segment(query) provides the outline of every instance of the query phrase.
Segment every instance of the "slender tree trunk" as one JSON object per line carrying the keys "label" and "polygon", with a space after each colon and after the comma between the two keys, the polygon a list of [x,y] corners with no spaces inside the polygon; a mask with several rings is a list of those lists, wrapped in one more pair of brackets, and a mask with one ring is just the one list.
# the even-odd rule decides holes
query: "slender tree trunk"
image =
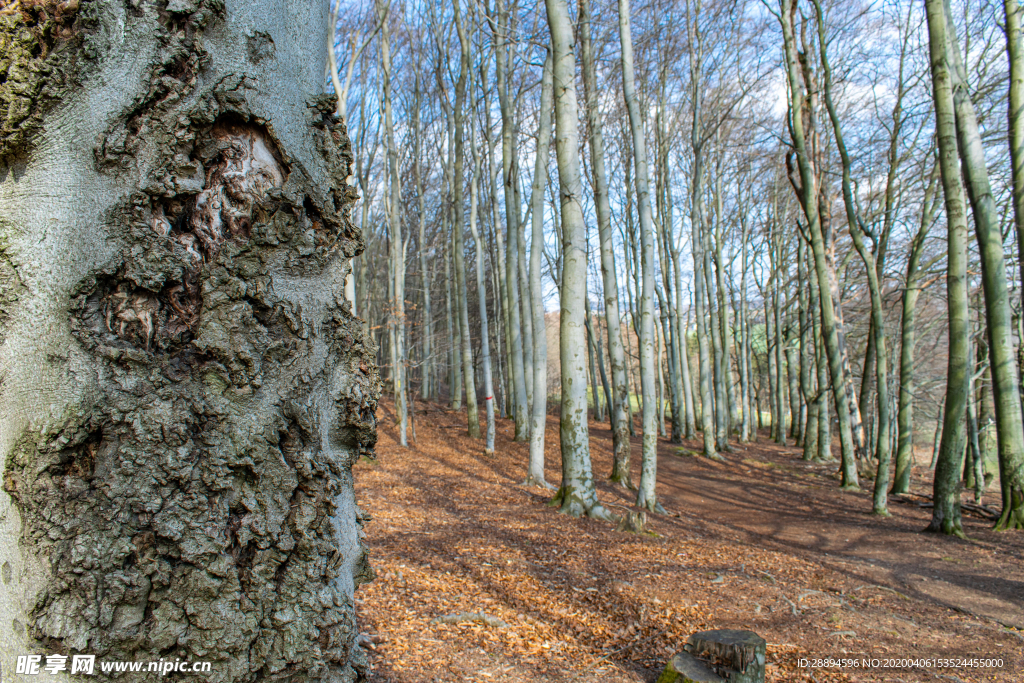
{"label": "slender tree trunk", "polygon": [[[662,222],[659,230],[661,242],[659,253],[659,262],[662,274],[665,293],[662,299],[659,292],[661,331],[667,351],[666,355],[669,374],[669,381],[672,407],[671,416],[672,427],[670,443],[681,443],[684,430],[682,383],[679,377],[678,356],[675,349],[678,341],[672,332],[675,328],[673,321],[677,307],[672,286],[672,267],[670,251],[670,237]],[[659,388],[663,382],[660,356],[659,351]],[[659,408],[659,430],[663,421],[664,408]],[[659,176],[663,175],[660,171]]]}
{"label": "slender tree trunk", "polygon": [[714,404],[714,431],[716,450],[726,450],[728,445],[725,436],[728,418],[726,402],[724,395],[722,344],[720,336],[719,316],[715,280],[714,251],[709,227],[705,225],[703,254],[704,262],[702,271],[705,280],[706,304],[710,342],[710,354],[712,369],[711,379]]}
{"label": "slender tree trunk", "polygon": [[787,310],[785,331],[786,337],[785,354],[787,367],[787,371],[790,425],[790,435],[793,439],[796,446],[802,446],[803,440],[803,433],[804,405],[799,386],[799,336],[794,329],[793,318],[794,314],[792,301],[787,292]]}
{"label": "slender tree trunk", "polygon": [[623,91],[629,115],[633,146],[633,156],[636,172],[636,188],[641,235],[642,291],[640,297],[640,349],[642,408],[642,462],[641,477],[638,489],[637,506],[652,511],[660,511],[655,488],[657,468],[657,440],[656,423],[654,349],[654,266],[655,258],[654,230],[650,199],[648,164],[643,120],[635,89],[629,0],[618,0],[619,28],[622,50]]}
{"label": "slender tree trunk", "polygon": [[544,240],[543,228],[544,218],[544,195],[548,180],[548,162],[551,133],[551,119],[553,92],[552,69],[552,57],[549,51],[543,67],[536,159],[531,198],[532,210],[532,230],[530,256],[530,280],[531,296],[535,304],[532,310],[534,321],[534,393],[530,429],[530,455],[528,471],[524,484],[551,488],[546,480],[544,470],[545,458],[544,449],[547,418],[547,346],[541,275],[541,262]]}
{"label": "slender tree trunk", "polygon": [[967,273],[967,226],[966,207],[957,148],[951,67],[948,60],[946,19],[942,0],[926,0],[933,96],[935,107],[940,169],[944,191],[948,234],[947,291],[949,318],[949,343],[947,381],[942,432],[934,477],[933,516],[928,530],[963,537],[960,506],[960,482],[961,464],[965,443],[965,415],[970,367],[968,337],[970,333]]}
{"label": "slender tree trunk", "polygon": [[[679,374],[679,355],[677,351],[678,341],[676,337],[679,291],[673,291],[673,207],[669,163],[669,148],[666,124],[667,69],[660,68],[661,76],[659,88],[659,102],[656,123],[656,193],[658,200],[658,229],[661,246],[659,253],[665,296],[662,315],[662,334],[667,350],[669,376],[672,407],[672,424],[671,443],[681,443],[684,432],[684,402],[682,384]],[[663,407],[659,402],[659,429],[664,430]],[[661,365],[659,359],[659,388],[663,382]]]}
{"label": "slender tree trunk", "polygon": [[419,116],[422,99],[419,68],[415,71],[414,92],[413,127],[415,137],[414,142],[414,174],[417,197],[419,222],[418,226],[420,271],[421,275],[423,304],[422,363],[420,395],[423,400],[430,401],[433,397],[433,369],[434,365],[432,344],[433,330],[431,299],[431,280],[429,276],[429,251],[426,240],[426,194],[424,190],[422,175],[421,125]]}
{"label": "slender tree trunk", "polygon": [[[1024,40],[1022,36],[1021,26],[1024,9],[1018,0],[1004,0],[1004,7],[1007,53],[1009,68],[1008,111],[1008,125],[1012,180],[1012,197],[1018,252],[1018,265],[1020,272],[1024,274]],[[1020,344],[1018,349],[1024,349],[1024,344]],[[1020,294],[1024,298],[1024,287]],[[1018,356],[1018,367],[1022,362]]]}
{"label": "slender tree trunk", "polygon": [[[491,107],[483,107],[484,168],[487,176],[487,185],[490,202],[491,224],[494,230],[494,238],[490,243],[492,289],[499,297],[500,303],[499,314],[495,319],[495,355],[499,360],[495,364],[498,374],[498,387],[496,387],[496,398],[500,397],[499,414],[504,417],[509,415],[508,396],[508,389],[503,368],[507,365],[511,369],[511,338],[509,328],[509,312],[504,261],[505,251],[500,224],[500,211],[497,191],[495,165],[493,161],[494,152],[491,134]],[[482,59],[479,65],[478,75],[481,91],[489,92],[487,85],[487,67]],[[505,341],[504,354],[502,350],[501,340]]]}
{"label": "slender tree trunk", "polygon": [[467,280],[465,262],[463,196],[465,117],[464,113],[470,57],[470,45],[467,30],[464,25],[461,13],[460,0],[456,0],[453,6],[456,26],[461,46],[460,68],[457,82],[453,115],[455,136],[452,185],[453,207],[453,258],[455,274],[455,301],[457,308],[461,347],[461,371],[466,401],[468,433],[472,438],[481,438],[477,400],[472,343],[469,322]]}
{"label": "slender tree trunk", "polygon": [[914,396],[916,388],[914,371],[916,336],[916,304],[921,290],[919,268],[925,242],[933,218],[938,177],[935,168],[932,173],[925,192],[920,224],[911,246],[908,261],[905,290],[902,300],[901,346],[899,403],[897,419],[898,431],[896,462],[892,493],[897,494],[909,492],[910,478],[913,464]]}
{"label": "slender tree trunk", "polygon": [[802,285],[808,281],[806,250],[806,242],[801,238],[797,244],[798,281],[800,285],[798,294],[800,339],[800,388],[801,400],[805,404],[803,434],[803,459],[808,461],[816,459],[818,446],[817,405],[813,399],[812,372],[814,363],[810,295],[809,288]]}
{"label": "slender tree trunk", "polygon": [[[695,412],[696,408],[689,362],[688,338],[689,330],[689,316],[693,305],[688,302],[686,323],[682,323],[682,313],[677,311],[673,333],[679,340],[677,346],[678,360],[681,370],[680,375],[685,405],[684,438],[691,439],[695,438],[696,424]],[[681,286],[682,280],[679,249],[673,250],[673,266],[677,295],[677,304],[681,304]]]}
{"label": "slender tree trunk", "polygon": [[[596,332],[597,348],[597,364],[599,369],[602,385],[604,400],[604,406],[607,411],[610,427],[612,419],[612,396],[606,368],[605,357],[603,345],[603,337],[599,328]],[[598,318],[598,326],[600,323],[600,318]]]}
{"label": "slender tree trunk", "polygon": [[490,455],[494,453],[495,431],[494,392],[491,367],[490,341],[488,329],[487,293],[485,284],[484,265],[484,249],[477,226],[479,201],[478,190],[481,173],[481,164],[475,141],[475,133],[471,133],[471,152],[473,167],[470,191],[471,195],[469,220],[471,233],[475,244],[476,262],[476,276],[479,306],[481,345],[481,367],[484,385],[484,398],[486,422],[485,443],[485,454]]}
{"label": "slender tree trunk", "polygon": [[449,340],[448,359],[449,390],[450,398],[449,405],[452,410],[460,411],[462,404],[462,380],[460,354],[462,346],[461,341],[460,326],[458,320],[457,308],[454,302],[453,292],[457,285],[451,274],[452,267],[449,248],[445,256],[445,280],[448,285],[446,289],[446,316]]}
{"label": "slender tree trunk", "polygon": [[[365,106],[360,106],[360,126],[359,143],[354,153],[356,177],[360,188],[362,200],[360,204],[360,231],[361,235],[367,235],[370,201],[367,201],[370,170],[377,152],[377,143],[376,138],[368,151],[366,143],[367,127],[365,117]],[[356,272],[355,299],[362,298],[362,303],[354,306],[353,315],[363,315],[363,331],[367,338],[371,339],[369,300],[369,292],[367,284],[368,277],[366,265],[366,254],[352,260],[359,266]]]}
{"label": "slender tree trunk", "polygon": [[739,308],[737,314],[739,321],[740,382],[741,392],[740,408],[741,412],[741,428],[740,439],[741,443],[747,443],[751,438],[752,424],[750,418],[751,405],[750,398],[750,376],[747,290],[748,255],[749,223],[746,212],[740,211],[741,231],[741,241],[744,246],[741,251],[741,267]]}
{"label": "slender tree trunk", "polygon": [[775,258],[773,265],[773,288],[772,303],[775,368],[773,429],[776,443],[783,446],[787,445],[786,415],[785,394],[784,389],[785,381],[785,340],[783,335],[782,314],[782,294],[783,286],[781,282],[786,276],[786,272],[784,264],[786,256],[783,250],[780,225],[776,222],[773,230]]}
{"label": "slender tree trunk", "polygon": [[[484,106],[485,114],[484,137],[487,150],[487,164],[490,196],[495,240],[492,260],[496,264],[498,287],[501,299],[501,319],[503,333],[501,337],[505,342],[504,365],[512,374],[512,334],[510,330],[510,307],[507,291],[507,278],[504,257],[506,252],[501,228],[500,213],[496,181],[496,173],[493,167],[493,147],[491,139],[490,108]],[[512,407],[515,399],[514,388],[510,391],[504,379],[501,382],[506,405],[503,409],[506,415],[511,415],[514,411]],[[499,375],[503,377],[502,364],[498,363]]]}
{"label": "slender tree trunk", "polygon": [[[978,392],[975,385],[974,367],[968,375],[968,398],[966,404],[967,447],[962,476],[963,488],[969,489],[974,488],[977,492],[984,484],[981,452],[977,416],[975,405],[978,398]],[[974,358],[977,365],[984,363],[985,350],[984,343],[977,344],[977,350],[971,349],[969,337],[968,355]],[[981,328],[984,323],[980,319],[977,327]],[[979,339],[983,330],[979,329],[977,334]],[[981,473],[980,477],[975,473]]]}
{"label": "slender tree trunk", "polygon": [[554,501],[564,513],[574,516],[584,515],[605,519],[613,518],[598,502],[591,469],[587,415],[584,312],[587,272],[586,228],[582,208],[582,184],[580,169],[573,27],[565,0],[546,0],[547,17],[551,35],[556,131],[555,145],[558,164],[562,227],[562,255],[560,335],[561,385],[562,392],[560,429],[562,461],[562,482]]}
{"label": "slender tree trunk", "polygon": [[699,112],[696,107],[698,101],[694,99],[694,111],[691,132],[691,144],[694,155],[691,183],[691,221],[693,236],[691,241],[694,265],[694,308],[698,349],[700,408],[700,417],[703,445],[703,456],[711,458],[718,458],[714,430],[714,412],[711,388],[711,366],[707,324],[705,313],[706,306],[704,269],[705,259],[705,245],[703,237],[704,210],[703,205],[703,153],[698,131]]}
{"label": "slender tree trunk", "polygon": [[[873,514],[888,516],[887,499],[891,458],[891,435],[890,404],[888,390],[888,356],[885,337],[885,326],[881,287],[875,255],[868,249],[863,229],[854,203],[851,170],[852,165],[846,146],[838,114],[832,99],[832,77],[826,49],[824,18],[819,0],[812,0],[817,16],[821,64],[824,75],[824,95],[842,165],[842,188],[848,224],[855,248],[865,265],[871,304],[871,320],[870,331],[873,336],[874,358],[872,364],[876,373],[876,387],[878,416],[877,431],[877,440],[874,445],[878,460],[878,468],[874,486],[873,503]],[[866,360],[865,369],[870,365]]]}
{"label": "slender tree trunk", "polygon": [[633,211],[633,195],[631,191],[631,178],[630,163],[624,163],[624,173],[626,181],[626,224],[629,236],[623,234],[625,274],[626,312],[626,319],[622,322],[625,329],[625,371],[627,379],[626,392],[626,406],[628,426],[628,433],[631,438],[636,436],[632,403],[632,398],[635,393],[635,377],[633,369],[633,357],[630,331],[634,326],[634,310],[631,286],[633,279],[631,275],[633,266],[630,254],[630,244],[634,241],[632,225]]}
{"label": "slender tree trunk", "polygon": [[391,274],[393,278],[392,297],[390,306],[391,322],[389,333],[392,343],[392,376],[395,404],[399,427],[399,445],[408,446],[408,415],[407,406],[404,295],[405,275],[405,244],[403,237],[401,214],[401,183],[398,165],[398,153],[394,138],[394,125],[391,98],[391,75],[390,30],[386,20],[387,8],[377,0],[376,10],[382,26],[381,39],[381,58],[385,137],[388,171],[388,209],[387,213],[390,230],[391,264]]}
{"label": "slender tree trunk", "polygon": [[454,188],[455,130],[454,117],[450,108],[446,108],[447,143],[446,176],[448,184],[444,231],[446,300],[446,319],[449,342],[447,354],[448,360],[448,375],[449,407],[458,412],[462,406],[462,377],[460,355],[462,346],[457,301],[455,292],[456,286],[455,280],[452,276],[453,262],[452,247],[454,240],[452,233],[455,212],[453,196]]}
{"label": "slender tree trunk", "polygon": [[588,296],[585,300],[585,325],[587,336],[590,390],[594,407],[594,417],[595,421],[599,422],[603,421],[603,414],[598,385],[597,362],[595,361],[596,343],[596,338],[593,329],[591,308]]}
{"label": "slender tree trunk", "polygon": [[850,402],[836,313],[825,248],[825,241],[819,214],[817,182],[804,135],[804,101],[793,30],[793,14],[795,7],[793,0],[781,0],[781,20],[790,93],[791,113],[790,124],[799,169],[801,200],[807,219],[819,290],[823,339],[828,358],[828,362],[839,425],[842,457],[842,488],[847,489],[859,489]]}
{"label": "slender tree trunk", "polygon": [[733,400],[731,358],[729,327],[729,308],[726,297],[726,279],[728,275],[724,258],[724,240],[723,225],[724,219],[721,159],[720,155],[714,187],[716,209],[715,213],[714,250],[718,312],[718,337],[720,341],[720,373],[718,381],[719,403],[721,407],[719,425],[719,450],[732,450],[727,442],[735,423],[735,405]]}
{"label": "slender tree trunk", "polygon": [[[714,410],[712,394],[712,373],[710,356],[711,352],[708,348],[708,325],[705,313],[706,304],[704,272],[704,244],[701,234],[702,230],[700,226],[703,220],[702,199],[696,189],[694,193],[692,218],[694,237],[692,243],[695,247],[694,260],[694,304],[696,323],[696,334],[698,345],[700,406],[700,417],[704,456],[710,458],[718,458],[715,436]],[[696,184],[700,179],[699,171],[695,169],[692,181]],[[693,164],[699,168],[699,159]]]}
{"label": "slender tree trunk", "polygon": [[[980,503],[983,495],[989,483],[989,475],[985,470],[986,463],[992,459],[988,456],[998,450],[997,439],[991,428],[994,422],[991,405],[991,382],[990,367],[985,367],[981,375],[977,399],[977,423],[980,457],[976,465],[976,483],[975,490],[976,502]],[[977,355],[979,364],[986,365],[987,349],[983,348],[983,344],[979,344]],[[985,336],[981,333],[979,340],[984,343]]]}
{"label": "slender tree trunk", "polygon": [[662,438],[667,437],[665,426],[665,396],[664,375],[662,359],[662,352],[664,333],[667,329],[667,316],[661,318],[662,326],[660,335],[658,325],[654,325],[655,335],[655,363],[658,369],[657,382],[658,405],[657,417],[659,434]]}
{"label": "slender tree trunk", "polygon": [[829,382],[827,355],[825,350],[821,320],[820,291],[817,280],[812,278],[809,290],[810,296],[810,308],[812,316],[812,323],[816,369],[816,381],[817,389],[815,397],[816,409],[818,420],[818,451],[815,459],[821,461],[833,461],[832,446],[831,417],[828,392]]}
{"label": "slender tree trunk", "polygon": [[[524,230],[525,224],[521,224],[517,235],[520,294],[520,299],[522,306],[524,361],[524,375],[526,382],[528,416],[534,400],[534,361],[533,316],[534,306],[530,292],[528,262],[526,252],[526,240]],[[529,430],[529,419],[526,426]],[[520,200],[517,199],[517,207]]]}
{"label": "slender tree trunk", "polygon": [[598,225],[605,312],[612,383],[611,406],[613,449],[613,464],[610,480],[631,488],[630,451],[628,406],[629,391],[621,331],[619,292],[612,237],[611,216],[602,124],[598,108],[597,81],[591,42],[590,0],[579,0],[580,39],[590,148],[594,181],[595,207]]}
{"label": "slender tree trunk", "polygon": [[527,441],[529,437],[528,401],[525,363],[522,331],[524,327],[520,314],[519,277],[519,206],[515,198],[516,177],[518,170],[515,158],[514,141],[515,128],[509,95],[506,39],[509,19],[503,0],[498,0],[495,28],[496,81],[502,120],[502,162],[507,244],[506,249],[506,289],[508,297],[512,363],[511,374],[515,398],[514,403],[515,441]]}

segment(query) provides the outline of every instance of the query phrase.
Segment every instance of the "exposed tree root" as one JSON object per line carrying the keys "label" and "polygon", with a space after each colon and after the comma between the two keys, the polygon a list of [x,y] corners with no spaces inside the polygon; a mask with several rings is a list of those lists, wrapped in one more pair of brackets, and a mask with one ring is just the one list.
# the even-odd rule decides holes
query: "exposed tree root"
{"label": "exposed tree root", "polygon": [[559,507],[559,512],[577,518],[583,516],[613,523],[617,523],[619,518],[607,510],[597,501],[596,497],[588,501],[583,500],[576,492],[563,485],[557,492],[549,504],[553,506]]}
{"label": "exposed tree root", "polygon": [[969,540],[962,528],[959,522],[954,523],[948,519],[942,521],[941,525],[937,525],[933,522],[922,531],[926,533],[937,533],[956,537],[965,540]]}
{"label": "exposed tree root", "polygon": [[543,477],[539,478],[532,475],[528,475],[521,485],[526,486],[533,486],[553,491],[556,487],[546,481]]}

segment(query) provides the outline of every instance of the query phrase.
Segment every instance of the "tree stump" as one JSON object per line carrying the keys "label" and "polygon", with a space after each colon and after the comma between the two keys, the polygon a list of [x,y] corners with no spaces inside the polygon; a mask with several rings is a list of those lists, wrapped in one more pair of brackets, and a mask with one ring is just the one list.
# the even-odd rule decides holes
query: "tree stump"
{"label": "tree stump", "polygon": [[675,655],[667,665],[657,683],[765,683],[766,641],[751,631],[739,630],[711,630],[691,635],[682,652]]}

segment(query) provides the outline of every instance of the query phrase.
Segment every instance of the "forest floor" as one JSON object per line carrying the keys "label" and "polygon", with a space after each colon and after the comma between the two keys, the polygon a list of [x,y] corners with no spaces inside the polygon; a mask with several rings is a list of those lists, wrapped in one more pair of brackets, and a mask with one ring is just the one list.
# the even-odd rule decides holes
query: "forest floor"
{"label": "forest floor", "polygon": [[[374,518],[364,530],[377,579],[357,591],[357,615],[372,667],[370,682],[419,683],[434,681],[651,683],[692,632],[717,628],[751,629],[768,641],[768,681],[1024,681],[1024,533],[992,533],[990,521],[965,515],[966,541],[920,533],[931,517],[920,496],[893,497],[890,518],[872,517],[870,492],[840,492],[834,465],[804,463],[797,448],[778,447],[762,435],[756,444],[736,445],[722,463],[686,454],[699,444],[674,445],[659,439],[658,496],[671,515],[649,517],[647,534],[622,533],[606,522],[565,517],[547,504],[552,493],[523,484],[529,446],[512,442],[512,422],[499,419],[495,456],[484,456],[482,442],[467,437],[465,414],[420,404],[415,425],[418,438],[410,448],[399,448],[390,407],[381,408],[376,462],[364,458],[354,467],[358,504]],[[605,482],[611,466],[611,435],[607,424],[591,424],[592,458],[600,501],[618,513],[633,503],[633,493]],[[558,419],[550,416],[547,434],[547,482],[559,483]],[[930,494],[930,472],[923,466],[914,469],[914,493]],[[802,660],[857,659],[858,667],[807,666]],[[482,613],[488,621],[435,622],[438,617]],[[639,479],[639,440],[633,440],[634,481]],[[1002,667],[979,667],[994,658]]]}

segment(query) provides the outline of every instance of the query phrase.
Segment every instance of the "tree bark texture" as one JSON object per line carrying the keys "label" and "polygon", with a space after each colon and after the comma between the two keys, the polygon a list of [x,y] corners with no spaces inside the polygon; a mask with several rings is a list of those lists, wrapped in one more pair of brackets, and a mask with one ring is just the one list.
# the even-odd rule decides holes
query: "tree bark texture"
{"label": "tree bark texture", "polygon": [[[195,0],[161,6],[85,0],[64,16],[47,49],[19,54],[22,68],[45,63],[52,75],[25,96],[29,119],[0,137],[0,442],[4,493],[0,495],[0,666],[13,673],[18,653],[62,651],[122,660],[187,659],[213,661],[212,681],[247,681],[287,674],[295,681],[353,681],[363,668],[353,614],[353,590],[372,575],[360,540],[361,514],[355,503],[350,465],[374,446],[380,382],[371,346],[344,298],[344,276],[364,244],[348,213],[355,194],[346,183],[352,159],[345,126],[333,116],[335,101],[323,93],[327,5]],[[6,17],[0,31],[31,41],[31,15]]]}

